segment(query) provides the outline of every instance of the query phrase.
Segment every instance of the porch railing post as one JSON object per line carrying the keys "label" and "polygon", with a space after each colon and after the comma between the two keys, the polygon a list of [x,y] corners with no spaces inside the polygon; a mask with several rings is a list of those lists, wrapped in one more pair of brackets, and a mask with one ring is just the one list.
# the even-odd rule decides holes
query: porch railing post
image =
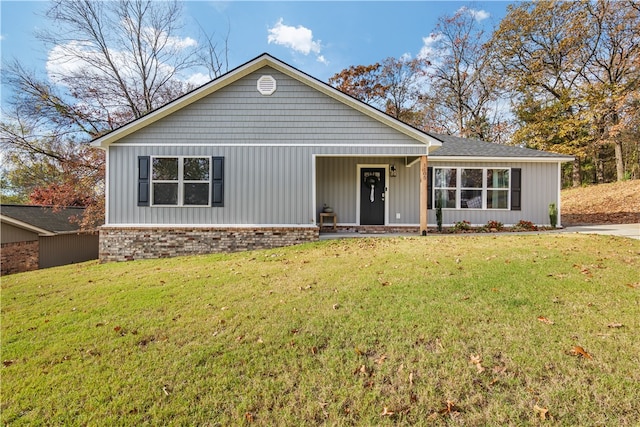
{"label": "porch railing post", "polygon": [[424,236],[427,234],[428,214],[428,160],[426,154],[420,158],[420,234]]}

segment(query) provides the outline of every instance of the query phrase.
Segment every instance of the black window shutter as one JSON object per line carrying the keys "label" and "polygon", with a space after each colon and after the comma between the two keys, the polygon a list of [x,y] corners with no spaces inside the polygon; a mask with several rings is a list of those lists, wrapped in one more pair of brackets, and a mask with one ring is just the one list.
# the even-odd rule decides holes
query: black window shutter
{"label": "black window shutter", "polygon": [[224,157],[212,157],[212,207],[224,207]]}
{"label": "black window shutter", "polygon": [[433,167],[428,167],[427,170],[427,189],[428,193],[427,202],[427,209],[432,209],[433,207],[433,200],[432,202],[433,194],[432,196],[433,190]]}
{"label": "black window shutter", "polygon": [[150,206],[150,156],[138,156],[138,206]]}
{"label": "black window shutter", "polygon": [[511,210],[520,211],[521,209],[521,168],[511,168]]}

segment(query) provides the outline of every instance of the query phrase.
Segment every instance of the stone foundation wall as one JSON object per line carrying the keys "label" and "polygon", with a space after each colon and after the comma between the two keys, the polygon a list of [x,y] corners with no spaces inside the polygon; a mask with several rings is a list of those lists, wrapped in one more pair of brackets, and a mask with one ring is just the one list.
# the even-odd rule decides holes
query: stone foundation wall
{"label": "stone foundation wall", "polygon": [[37,241],[29,241],[6,243],[2,243],[0,251],[0,263],[1,269],[0,275],[36,270],[39,268],[39,242]]}
{"label": "stone foundation wall", "polygon": [[165,258],[178,256],[263,249],[286,246],[318,240],[319,235],[317,227],[271,227],[229,228],[139,228],[134,227],[120,228],[104,226],[100,231],[100,239],[99,258],[101,262],[122,261],[157,258]]}

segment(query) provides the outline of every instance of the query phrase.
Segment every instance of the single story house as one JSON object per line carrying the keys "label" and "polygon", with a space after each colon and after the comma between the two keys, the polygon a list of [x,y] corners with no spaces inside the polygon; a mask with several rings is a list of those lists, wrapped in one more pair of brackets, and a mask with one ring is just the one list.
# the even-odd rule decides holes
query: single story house
{"label": "single story house", "polygon": [[98,249],[99,237],[97,232],[82,232],[76,222],[72,222],[73,217],[81,217],[85,208],[71,207],[55,209],[49,206],[16,205],[2,204],[0,208],[1,240],[1,271],[2,275],[51,267],[98,259]]}
{"label": "single story house", "polygon": [[101,261],[124,260],[282,246],[319,239],[320,215],[325,205],[332,206],[339,229],[409,230],[423,233],[436,224],[434,199],[442,199],[445,225],[465,220],[473,224],[485,224],[489,219],[512,225],[522,219],[538,224],[549,224],[548,204],[560,206],[561,164],[573,157],[528,149],[428,133],[408,125],[265,53],[150,113],[94,140],[91,144],[106,151],[106,221],[100,232],[100,257]]}

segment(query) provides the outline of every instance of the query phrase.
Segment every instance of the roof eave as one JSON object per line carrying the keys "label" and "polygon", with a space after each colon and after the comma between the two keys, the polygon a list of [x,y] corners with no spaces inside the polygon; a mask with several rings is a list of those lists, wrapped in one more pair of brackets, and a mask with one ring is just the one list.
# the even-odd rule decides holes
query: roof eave
{"label": "roof eave", "polygon": [[502,156],[498,157],[492,156],[439,156],[435,155],[431,157],[431,161],[477,161],[512,162],[529,162],[534,163],[538,162],[555,163],[561,163],[573,161],[574,157],[569,156],[547,157],[542,156],[536,157],[530,157],[524,156],[520,157],[516,156]]}
{"label": "roof eave", "polygon": [[55,232],[41,228],[5,215],[0,215],[0,219],[1,221],[16,227],[21,228],[26,230],[37,234],[40,236],[55,236],[56,234]]}

